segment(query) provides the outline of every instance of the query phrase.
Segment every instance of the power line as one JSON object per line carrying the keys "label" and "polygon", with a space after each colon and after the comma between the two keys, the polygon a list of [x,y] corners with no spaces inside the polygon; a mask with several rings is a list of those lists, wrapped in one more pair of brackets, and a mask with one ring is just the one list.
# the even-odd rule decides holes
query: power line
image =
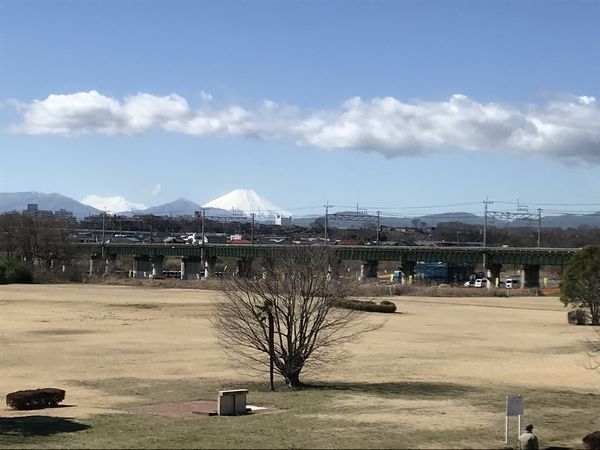
{"label": "power line", "polygon": [[[376,215],[377,210],[385,217],[393,217],[410,219],[420,217],[438,218],[446,220],[473,219],[479,217],[476,213],[461,211],[454,213],[438,213],[430,211],[417,214],[415,210],[419,210],[481,205],[481,202],[459,202],[451,203],[430,205],[394,206],[371,206],[363,207],[366,214]],[[543,203],[531,202],[525,203],[519,200],[513,201],[503,201],[494,201],[495,204],[504,205],[516,205],[518,210],[525,207],[524,205],[529,204],[533,207],[544,207],[545,214],[593,214],[600,212],[596,209],[574,209],[589,207],[600,207],[600,203]],[[170,210],[167,214],[157,214],[138,211],[123,216],[135,220],[145,216],[163,216],[170,217],[183,215],[197,220],[191,209]],[[231,220],[244,220],[245,214],[240,210],[233,210],[231,216],[205,214],[206,219],[222,220],[227,217]],[[319,217],[317,210],[322,206],[301,206],[285,209],[289,211],[316,211],[309,216]],[[355,209],[356,205],[338,205],[337,208],[346,208],[351,211]],[[252,213],[259,214],[261,210],[247,210],[248,216]],[[511,212],[511,209],[503,209],[498,211]],[[204,208],[199,209],[209,212],[211,208]],[[335,206],[329,205],[330,209]],[[109,215],[116,216],[116,214]]]}
{"label": "power line", "polygon": [[375,206],[369,206],[366,208],[383,210],[388,209],[393,209],[397,210],[402,209],[415,209],[438,208],[447,207],[464,206],[468,206],[479,205],[482,203],[480,202],[471,202],[453,203],[436,205],[414,206],[391,207]]}
{"label": "power line", "polygon": [[521,202],[517,200],[516,202],[502,201],[495,201],[495,203],[506,204],[531,204],[537,206],[600,206],[600,203],[549,203],[527,202]]}

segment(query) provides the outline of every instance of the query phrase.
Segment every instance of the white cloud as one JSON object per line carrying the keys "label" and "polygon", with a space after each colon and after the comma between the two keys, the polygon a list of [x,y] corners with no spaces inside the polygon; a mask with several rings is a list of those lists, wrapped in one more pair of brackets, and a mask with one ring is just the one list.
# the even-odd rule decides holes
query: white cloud
{"label": "white cloud", "polygon": [[162,189],[161,184],[157,184],[153,187],[152,192],[153,195],[158,195],[161,191]]}
{"label": "white cloud", "polygon": [[523,154],[538,154],[563,158],[600,161],[600,111],[593,101],[586,101],[576,98],[554,102],[542,107],[530,107],[522,109],[493,103],[482,104],[462,95],[455,95],[446,101],[405,103],[393,98],[376,98],[370,101],[354,98],[345,103],[342,112],[335,116],[330,113],[320,113],[307,118],[301,124],[301,143],[322,148],[372,150],[391,156],[458,149],[469,151],[492,151]]}
{"label": "white cloud", "polygon": [[12,127],[14,131],[30,134],[48,134],[69,135],[96,132],[109,135],[118,134],[133,134],[142,132],[154,127],[161,126],[172,120],[179,120],[183,117],[190,114],[190,109],[185,99],[174,94],[163,97],[142,93],[125,98],[122,102],[102,95],[96,91],[90,91],[64,95],[50,95],[44,100],[35,100],[27,106],[22,105],[20,109],[24,110],[24,120],[22,124]]}
{"label": "white cloud", "polygon": [[[13,131],[32,134],[53,134],[70,135],[93,132],[112,135],[141,133],[152,128],[160,128],[168,132],[202,136],[234,136],[264,140],[275,139],[292,140],[301,145],[327,149],[351,149],[381,153],[387,156],[415,155],[443,151],[490,151],[528,155],[534,154],[568,160],[600,163],[600,110],[594,96],[566,96],[542,105],[515,106],[490,102],[482,103],[459,93],[441,101],[420,101],[404,102],[390,96],[365,100],[358,97],[349,99],[336,109],[308,113],[291,106],[281,105],[267,99],[252,110],[239,105],[216,108],[205,102],[202,109],[192,109],[185,99],[175,94],[161,97],[141,92],[120,101],[92,91],[65,95],[51,95],[44,100],[37,100],[19,107],[23,114],[23,123],[13,126]],[[212,100],[212,95],[201,92],[204,101]]]}
{"label": "white cloud", "polygon": [[123,118],[123,125],[122,132],[129,134],[142,132],[153,127],[165,125],[174,120],[181,120],[181,118],[189,116],[191,112],[186,100],[174,94],[164,97],[159,97],[144,93],[140,93],[136,95],[125,99],[121,106],[120,114]]}
{"label": "white cloud", "polygon": [[122,212],[126,211],[146,209],[146,205],[129,201],[124,196],[114,196],[104,197],[96,195],[88,195],[79,202],[91,206],[100,210],[105,210],[110,213]]}

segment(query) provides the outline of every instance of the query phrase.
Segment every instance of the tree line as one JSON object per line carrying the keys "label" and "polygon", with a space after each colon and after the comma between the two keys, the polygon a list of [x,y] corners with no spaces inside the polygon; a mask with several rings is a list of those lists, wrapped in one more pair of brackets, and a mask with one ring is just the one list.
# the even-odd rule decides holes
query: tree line
{"label": "tree line", "polygon": [[76,223],[67,219],[61,219],[53,217],[33,217],[16,213],[6,213],[0,215],[0,272],[4,272],[4,282],[32,280],[34,274],[45,274],[62,270],[59,266],[62,261],[70,261],[76,252],[73,244],[75,237],[74,231]]}
{"label": "tree line", "polygon": [[[587,226],[582,226],[575,228],[541,228],[541,247],[578,248],[590,245],[600,245],[600,228]],[[537,247],[538,231],[536,227],[504,227],[488,226],[486,240],[488,246],[497,246],[508,245],[514,247]],[[483,243],[483,226],[466,224],[458,222],[445,222],[437,225],[431,236],[432,240],[438,242],[443,241],[454,243],[479,242]]]}

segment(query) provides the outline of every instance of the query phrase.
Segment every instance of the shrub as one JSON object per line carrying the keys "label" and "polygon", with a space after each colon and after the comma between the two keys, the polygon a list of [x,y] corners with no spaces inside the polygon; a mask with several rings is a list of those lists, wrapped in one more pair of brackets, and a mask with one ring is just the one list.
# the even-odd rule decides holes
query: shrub
{"label": "shrub", "polygon": [[396,312],[397,307],[393,302],[385,300],[378,304],[374,302],[370,301],[366,301],[346,299],[341,301],[337,302],[337,306],[343,308],[363,311],[367,312],[371,312],[392,313]]}
{"label": "shrub", "polygon": [[54,388],[43,388],[41,389],[17,391],[10,393],[6,396],[6,402],[8,406],[20,410],[39,409],[49,407],[56,407],[65,397],[65,390]]}
{"label": "shrub", "polygon": [[590,319],[589,315],[587,311],[583,309],[577,309],[568,312],[568,323],[576,325],[585,325],[589,323]]}
{"label": "shrub", "polygon": [[6,271],[6,278],[8,283],[33,283],[33,274],[24,265],[20,264],[10,267]]}
{"label": "shrub", "polygon": [[600,449],[600,431],[596,431],[591,433],[590,433],[583,438],[582,440],[586,447],[591,450],[595,450]]}
{"label": "shrub", "polygon": [[0,260],[0,284],[11,283],[33,283],[33,275],[26,265],[24,263],[10,259]]}

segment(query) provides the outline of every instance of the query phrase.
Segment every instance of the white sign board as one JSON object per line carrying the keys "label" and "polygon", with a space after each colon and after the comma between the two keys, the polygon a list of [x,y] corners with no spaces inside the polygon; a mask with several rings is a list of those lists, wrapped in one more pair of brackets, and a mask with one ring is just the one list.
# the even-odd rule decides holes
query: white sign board
{"label": "white sign board", "polygon": [[524,413],[524,403],[522,395],[506,395],[506,406],[505,429],[505,444],[508,444],[509,424],[509,416],[517,416],[518,420],[517,431],[517,437],[519,436],[521,428],[521,417]]}
{"label": "white sign board", "polygon": [[520,396],[514,396],[508,395],[506,399],[506,416],[522,416],[524,413],[524,408],[523,397],[519,395]]}

